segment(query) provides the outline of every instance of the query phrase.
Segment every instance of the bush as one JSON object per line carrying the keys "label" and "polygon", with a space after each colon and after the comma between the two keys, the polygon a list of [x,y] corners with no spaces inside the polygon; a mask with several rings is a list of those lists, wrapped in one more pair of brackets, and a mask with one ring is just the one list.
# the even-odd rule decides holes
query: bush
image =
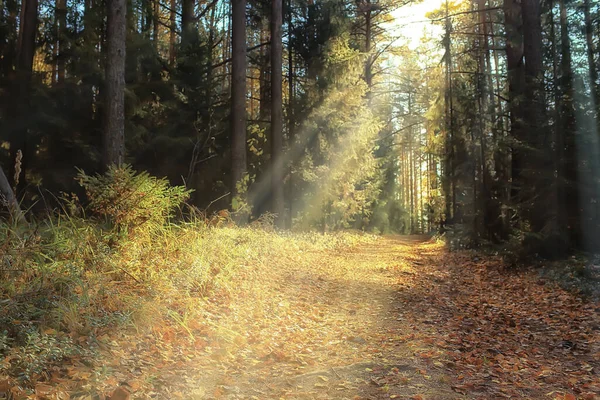
{"label": "bush", "polygon": [[89,207],[96,214],[106,218],[115,227],[121,232],[127,232],[143,226],[152,228],[163,225],[172,214],[175,209],[188,199],[191,191],[181,186],[171,186],[167,180],[150,176],[147,172],[136,173],[129,164],[121,167],[112,166],[104,175],[90,176],[80,169],[78,179],[81,185],[85,189],[89,202]]}

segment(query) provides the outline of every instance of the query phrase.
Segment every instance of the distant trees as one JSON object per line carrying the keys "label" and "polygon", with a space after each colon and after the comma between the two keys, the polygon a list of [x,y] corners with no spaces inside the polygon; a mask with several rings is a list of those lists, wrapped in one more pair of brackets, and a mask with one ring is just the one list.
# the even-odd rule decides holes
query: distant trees
{"label": "distant trees", "polygon": [[[429,16],[446,28],[445,47],[444,120],[437,115],[435,102],[429,111],[430,128],[445,132],[441,161],[445,168],[442,176],[446,210],[440,217],[456,231],[464,235],[466,243],[507,240],[509,233],[523,242],[530,252],[551,256],[564,255],[569,248],[598,247],[600,243],[592,244],[589,239],[599,227],[597,208],[598,194],[598,150],[597,140],[598,122],[595,116],[596,57],[594,30],[588,28],[585,15],[598,15],[598,8],[586,10],[585,1],[580,7],[569,1],[543,2],[536,0],[512,1],[481,0],[476,10],[450,2]],[[576,40],[587,45],[578,49],[577,59],[588,60],[586,68],[574,61],[572,42]],[[579,31],[574,27],[576,16],[580,16]]]}
{"label": "distant trees", "polygon": [[424,37],[419,49],[387,29],[391,11],[405,4],[387,0],[269,1],[109,0],[105,2],[52,0],[41,5],[37,0],[8,0],[0,4],[0,158],[11,188],[17,181],[12,168],[18,149],[23,155],[16,194],[32,205],[36,184],[55,191],[74,191],[74,165],[93,171],[124,162],[195,189],[191,201],[199,207],[237,209],[242,221],[272,210],[278,223],[326,229],[345,227],[414,234],[439,229],[460,235],[463,244],[520,240],[535,252],[558,256],[570,249],[598,247],[596,232],[600,231],[599,69],[599,5],[589,0],[479,0],[471,3],[447,1],[429,15],[438,29],[433,37]]}

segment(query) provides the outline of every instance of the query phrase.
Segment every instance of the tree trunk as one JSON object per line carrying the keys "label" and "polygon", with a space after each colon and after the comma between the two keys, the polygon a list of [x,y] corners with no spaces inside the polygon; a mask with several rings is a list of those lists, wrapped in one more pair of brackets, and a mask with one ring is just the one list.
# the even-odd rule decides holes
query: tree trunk
{"label": "tree trunk", "polygon": [[57,66],[57,83],[63,83],[66,75],[66,47],[67,39],[66,41],[67,16],[66,0],[57,0],[56,3],[57,35],[57,43],[58,47],[56,64]]}
{"label": "tree trunk", "polygon": [[560,209],[564,208],[568,217],[564,226],[568,232],[568,236],[572,245],[577,246],[581,242],[579,193],[577,160],[578,156],[576,146],[577,130],[574,105],[573,74],[572,68],[571,45],[568,29],[567,7],[564,0],[559,0],[560,11],[561,43],[561,71],[560,86],[561,96],[559,113],[560,127],[559,133],[564,137],[564,156],[558,161],[563,163],[564,176],[560,177],[563,184],[559,186],[561,200]]}
{"label": "tree trunk", "polygon": [[38,2],[37,0],[23,0],[21,9],[19,34],[18,43],[17,66],[17,70],[21,72],[30,74],[32,72],[34,55],[35,53],[35,40],[37,32]]}
{"label": "tree trunk", "polygon": [[177,6],[176,0],[170,0],[170,21],[169,44],[169,64],[172,68],[175,64],[176,54],[176,34],[177,30],[176,17],[176,4]]}
{"label": "tree trunk", "polygon": [[125,149],[125,140],[124,131],[125,126],[124,103],[125,81],[126,39],[126,31],[127,21],[126,17],[127,5],[126,0],[107,0],[107,50],[105,96],[105,124],[103,150],[103,164],[105,169],[112,165],[120,165],[124,163]]}
{"label": "tree trunk", "polygon": [[[269,121],[271,112],[271,58],[270,47],[261,46],[260,51],[260,63],[261,63],[259,75],[259,95],[260,99],[259,104],[259,114],[260,126],[266,130],[267,128],[265,121]],[[269,21],[263,21],[260,26],[260,32],[259,37],[260,43],[264,43],[270,40],[270,30]]]}
{"label": "tree trunk", "polygon": [[365,81],[367,85],[367,99],[370,104],[372,97],[371,89],[372,90],[373,80],[372,63],[373,65],[371,50],[372,52],[372,6],[370,0],[366,0],[365,8],[365,52],[367,57],[365,65]]}
{"label": "tree trunk", "polygon": [[181,37],[183,47],[189,46],[192,42],[193,43],[197,33],[196,29],[195,16],[195,0],[182,0],[182,15],[181,19],[182,29],[182,33]]}
{"label": "tree trunk", "polygon": [[283,164],[283,126],[282,73],[282,0],[272,0],[271,31],[271,62],[272,66],[271,77],[271,155],[272,181],[272,211],[276,216],[276,225],[281,228],[284,226],[284,192],[283,177],[285,168]]}
{"label": "tree trunk", "polygon": [[528,170],[521,181],[527,185],[520,190],[525,194],[522,204],[533,233],[543,233],[543,242],[539,251],[546,256],[555,256],[565,251],[558,237],[557,205],[555,204],[556,188],[552,185],[554,178],[551,141],[546,129],[546,105],[544,87],[543,43],[542,38],[540,0],[522,0],[523,29],[525,68],[525,92],[526,98],[524,110],[524,123],[527,133],[524,137],[527,148],[524,152],[527,157],[526,165]]}
{"label": "tree trunk", "polygon": [[158,50],[159,43],[160,37],[160,24],[159,26],[160,18],[160,0],[153,0],[153,14],[152,12],[153,18],[153,33],[152,35],[153,45],[156,50]]}
{"label": "tree trunk", "polygon": [[512,184],[511,191],[511,195],[513,206],[517,206],[521,201],[522,193],[521,191],[524,186],[522,174],[522,169],[527,159],[524,153],[523,132],[522,123],[523,115],[521,102],[523,98],[524,75],[523,56],[523,31],[521,13],[517,0],[504,0],[504,7],[505,26],[506,36],[506,60],[508,79],[508,102],[507,106],[509,114],[510,124],[510,134],[513,139],[511,165]]}
{"label": "tree trunk", "polygon": [[454,165],[455,160],[454,130],[452,68],[452,59],[451,36],[452,26],[449,14],[449,7],[448,0],[446,0],[445,7],[445,15],[446,13],[444,44],[445,52],[444,56],[445,62],[445,89],[444,93],[445,121],[445,150],[443,190],[445,197],[445,213],[444,224],[453,222],[456,212],[456,185]]}
{"label": "tree trunk", "polygon": [[3,10],[6,19],[0,20],[1,22],[6,24],[6,37],[2,43],[0,43],[0,75],[6,77],[12,73],[14,64],[16,59],[16,45],[18,36],[17,21],[17,16],[19,13],[18,5],[16,0],[6,0],[3,4]]}
{"label": "tree trunk", "polygon": [[586,46],[590,81],[594,109],[596,121],[598,124],[600,106],[600,89],[598,85],[598,71],[596,62],[594,58],[595,50],[593,34],[593,24],[590,11],[590,0],[584,0],[584,18],[585,24]]}
{"label": "tree trunk", "polygon": [[22,152],[22,161],[20,167],[22,174],[11,171],[18,177],[17,193],[21,193],[27,185],[26,174],[30,160],[35,153],[30,141],[27,121],[29,117],[30,106],[29,102],[30,98],[32,71],[33,73],[33,61],[35,53],[38,17],[38,0],[22,0],[21,7],[17,52],[16,70],[17,76],[13,81],[12,96],[9,114],[15,117],[19,124],[13,135],[11,143],[11,158],[15,160],[18,150]]}
{"label": "tree trunk", "polygon": [[[293,14],[291,0],[289,0],[287,4],[288,44],[288,107],[287,111],[288,123],[288,144],[289,148],[293,148],[295,144],[295,113],[294,106],[295,102],[294,81],[294,67],[293,38]],[[293,171],[295,159],[295,156],[288,160],[288,168],[289,173],[287,197],[288,197],[288,205],[287,226],[291,229],[294,215],[294,209],[295,187],[294,188],[295,179]]]}
{"label": "tree trunk", "polygon": [[[238,207],[240,201],[245,201],[246,194],[245,189],[242,185],[246,175],[246,162],[247,158],[246,149],[246,39],[246,18],[245,14],[246,0],[232,0],[232,68],[231,109],[231,131],[232,143],[231,147],[232,169],[232,184],[231,188],[232,196],[232,207],[235,212]],[[243,215],[241,219],[246,218]]]}

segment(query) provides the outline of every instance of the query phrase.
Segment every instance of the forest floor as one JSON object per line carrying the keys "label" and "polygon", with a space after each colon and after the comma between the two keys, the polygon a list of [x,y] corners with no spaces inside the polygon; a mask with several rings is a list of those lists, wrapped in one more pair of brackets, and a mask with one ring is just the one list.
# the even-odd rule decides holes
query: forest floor
{"label": "forest floor", "polygon": [[481,399],[504,398],[547,399],[594,399],[600,391],[600,308],[543,281],[535,274],[505,270],[500,259],[480,257],[470,251],[448,253],[442,244],[417,237],[390,237],[358,245],[343,252],[327,250],[309,251],[291,257],[266,260],[261,273],[248,275],[234,296],[207,309],[201,335],[194,334],[194,347],[166,339],[159,343],[115,341],[112,353],[129,370],[121,378],[126,381],[133,375],[153,376],[151,381],[130,381],[127,390],[133,392],[133,398],[240,399]]}
{"label": "forest floor", "polygon": [[[276,252],[270,257],[256,261],[236,279],[236,288],[227,295],[215,294],[206,300],[199,319],[181,322],[179,328],[164,326],[145,333],[116,330],[97,338],[102,356],[101,368],[81,362],[65,366],[46,384],[38,383],[31,398],[130,399],[487,399],[506,398],[541,399],[595,399],[600,391],[600,304],[585,301],[541,279],[535,272],[507,270],[499,258],[480,256],[470,251],[448,252],[443,244],[423,237],[389,236],[361,241],[344,249],[308,247],[299,250]],[[68,388],[67,380],[91,383],[98,392],[70,390],[67,397],[55,390],[58,384]]]}

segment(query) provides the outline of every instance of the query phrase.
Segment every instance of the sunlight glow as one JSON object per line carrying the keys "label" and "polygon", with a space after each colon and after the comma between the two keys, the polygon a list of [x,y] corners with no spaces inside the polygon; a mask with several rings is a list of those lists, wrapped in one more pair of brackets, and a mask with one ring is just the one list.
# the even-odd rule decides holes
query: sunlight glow
{"label": "sunlight glow", "polygon": [[427,13],[440,8],[444,4],[444,0],[425,0],[419,3],[401,7],[391,13],[394,20],[385,27],[392,35],[405,37],[408,41],[408,45],[412,49],[417,47],[425,32],[430,36],[441,36],[442,28],[429,22],[426,16]]}

